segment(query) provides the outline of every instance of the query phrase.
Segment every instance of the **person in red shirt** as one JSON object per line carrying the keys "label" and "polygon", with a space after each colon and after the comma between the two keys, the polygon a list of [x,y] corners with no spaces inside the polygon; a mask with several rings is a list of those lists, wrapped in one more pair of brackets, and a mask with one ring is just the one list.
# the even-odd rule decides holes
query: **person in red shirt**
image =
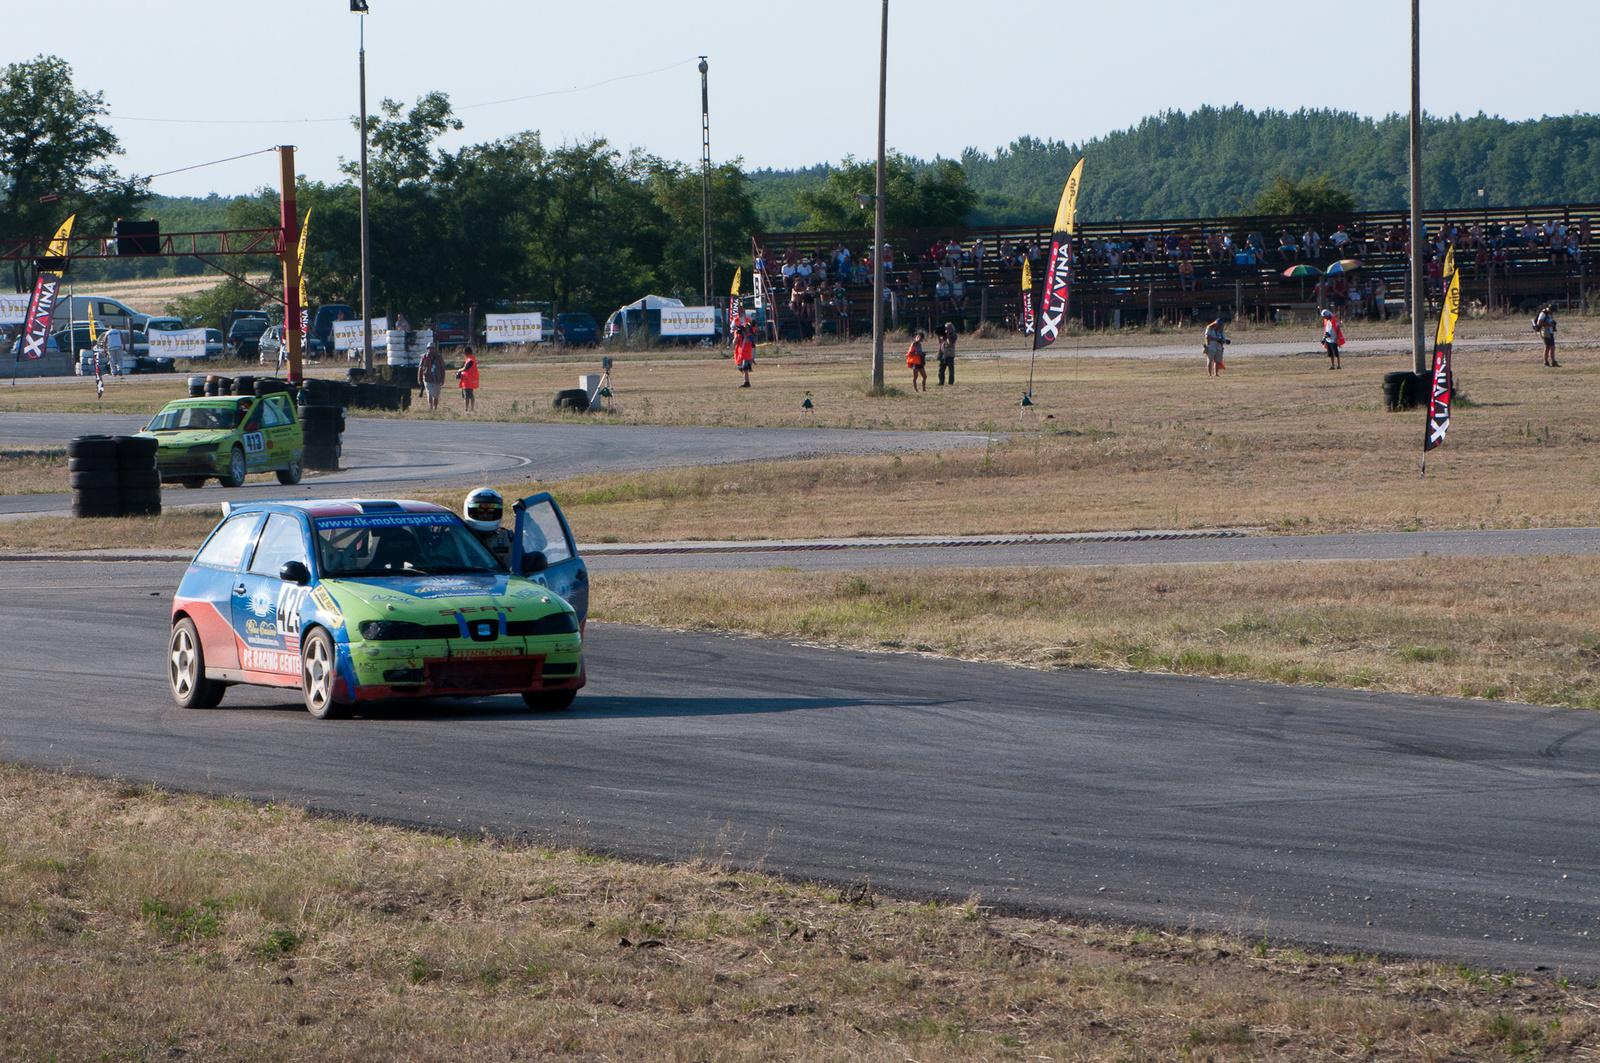
{"label": "person in red shirt", "polygon": [[907,365],[911,368],[913,389],[914,392],[918,390],[918,380],[922,383],[920,390],[926,393],[927,379],[925,364],[925,357],[922,346],[925,336],[924,331],[918,331],[907,352],[906,357]]}
{"label": "person in red shirt", "polygon": [[475,393],[479,386],[479,369],[471,348],[464,348],[465,360],[463,367],[457,371],[456,377],[463,396],[465,410],[470,411],[475,410]]}
{"label": "person in red shirt", "polygon": [[1330,360],[1329,370],[1340,369],[1340,359],[1339,348],[1346,342],[1337,318],[1330,311],[1325,309],[1321,313],[1323,329],[1322,334],[1322,343]]}
{"label": "person in red shirt", "polygon": [[739,387],[750,388],[750,375],[754,360],[754,345],[749,326],[742,321],[736,328],[734,348],[735,367],[743,374],[744,381]]}

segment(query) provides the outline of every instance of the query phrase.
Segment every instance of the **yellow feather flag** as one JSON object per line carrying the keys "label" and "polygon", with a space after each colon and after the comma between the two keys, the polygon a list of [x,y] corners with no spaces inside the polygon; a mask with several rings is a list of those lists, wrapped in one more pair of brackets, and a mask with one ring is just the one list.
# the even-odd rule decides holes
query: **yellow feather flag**
{"label": "yellow feather flag", "polygon": [[58,229],[48,246],[46,254],[50,257],[65,257],[69,256],[68,243],[75,216],[75,214],[68,217]]}
{"label": "yellow feather flag", "polygon": [[1062,194],[1053,230],[1055,232],[1073,233],[1077,199],[1084,164],[1084,160],[1080,159],[1071,174]]}
{"label": "yellow feather flag", "polygon": [[1030,260],[1024,257],[1022,263],[1021,286],[1024,292],[1031,292],[1033,287],[1031,264]]}
{"label": "yellow feather flag", "polygon": [[1453,246],[1448,248],[1445,257],[1442,268],[1442,277],[1447,281],[1455,273],[1454,250]]}
{"label": "yellow feather flag", "polygon": [[309,227],[309,221],[313,208],[308,208],[300,230],[297,252],[297,267],[299,283],[299,299],[301,307],[305,307],[307,297],[305,283],[304,263]]}
{"label": "yellow feather flag", "polygon": [[737,297],[740,293],[742,277],[742,267],[736,267],[736,271],[734,275],[730,294]]}
{"label": "yellow feather flag", "polygon": [[88,312],[88,320],[91,343],[97,343],[98,339],[98,330],[94,307],[95,300],[91,298],[87,300]]}

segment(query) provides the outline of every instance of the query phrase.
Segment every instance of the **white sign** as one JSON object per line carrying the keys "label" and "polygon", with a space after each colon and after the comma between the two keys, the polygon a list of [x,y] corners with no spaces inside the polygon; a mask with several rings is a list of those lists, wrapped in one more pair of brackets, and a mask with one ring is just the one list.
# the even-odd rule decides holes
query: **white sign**
{"label": "white sign", "polygon": [[710,307],[661,308],[661,318],[660,335],[665,336],[703,336],[714,335],[716,331],[715,310]]}
{"label": "white sign", "polygon": [[150,330],[147,334],[150,357],[161,357],[204,358],[206,354],[206,329],[202,328],[174,331]]}
{"label": "white sign", "polygon": [[0,294],[0,324],[20,324],[25,322],[31,295],[27,293],[11,294]]}
{"label": "white sign", "polygon": [[[331,336],[336,350],[362,349],[364,344],[364,327],[362,321],[334,321],[331,325]],[[375,347],[382,347],[386,341],[388,326],[387,317],[371,319],[371,327]]]}
{"label": "white sign", "polygon": [[486,339],[488,343],[537,343],[543,340],[542,312],[511,314],[486,314]]}

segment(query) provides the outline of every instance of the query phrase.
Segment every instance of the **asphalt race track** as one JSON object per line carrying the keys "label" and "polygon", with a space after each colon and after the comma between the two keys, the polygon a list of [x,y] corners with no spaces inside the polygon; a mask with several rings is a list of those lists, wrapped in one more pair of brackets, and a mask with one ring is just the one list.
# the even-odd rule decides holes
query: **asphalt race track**
{"label": "asphalt race track", "polygon": [[[238,489],[224,489],[213,480],[199,491],[170,487],[164,492],[165,505],[200,504],[320,495],[389,497],[430,487],[468,488],[483,482],[505,483],[520,479],[549,481],[600,471],[618,472],[809,456],[943,450],[983,446],[983,433],[867,430],[633,426],[629,425],[423,421],[351,417],[346,425],[342,471],[307,475],[300,486],[286,487],[260,476]],[[141,430],[150,417],[134,415],[0,413],[0,445],[19,447],[62,446],[74,436],[93,433],[128,434]],[[0,518],[70,514],[70,494],[0,495]]]}
{"label": "asphalt race track", "polygon": [[512,698],[405,705],[350,721],[318,723],[287,693],[233,688],[219,710],[183,711],[172,705],[161,670],[170,601],[181,563],[11,562],[0,566],[0,622],[12,635],[0,704],[0,758],[425,825],[672,859],[706,853],[788,874],[996,904],[1451,959],[1593,978],[1600,970],[1600,895],[1596,895],[1600,717],[1591,712],[1110,672],[1042,672],[913,656],[850,653],[762,640],[591,625],[588,645],[590,685],[570,712],[533,714]]}

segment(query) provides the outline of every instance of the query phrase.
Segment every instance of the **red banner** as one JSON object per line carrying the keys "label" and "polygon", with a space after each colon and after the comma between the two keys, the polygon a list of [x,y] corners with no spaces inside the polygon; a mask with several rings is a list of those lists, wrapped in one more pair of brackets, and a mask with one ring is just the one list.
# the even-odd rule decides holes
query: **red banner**
{"label": "red banner", "polygon": [[59,290],[60,278],[57,274],[42,271],[38,276],[34,293],[29,305],[20,351],[33,359],[41,358],[46,352],[46,344]]}
{"label": "red banner", "polygon": [[1066,319],[1070,305],[1070,287],[1072,263],[1071,235],[1064,232],[1058,232],[1053,235],[1045,291],[1039,310],[1039,322],[1034,341],[1035,349],[1046,346],[1055,341]]}

